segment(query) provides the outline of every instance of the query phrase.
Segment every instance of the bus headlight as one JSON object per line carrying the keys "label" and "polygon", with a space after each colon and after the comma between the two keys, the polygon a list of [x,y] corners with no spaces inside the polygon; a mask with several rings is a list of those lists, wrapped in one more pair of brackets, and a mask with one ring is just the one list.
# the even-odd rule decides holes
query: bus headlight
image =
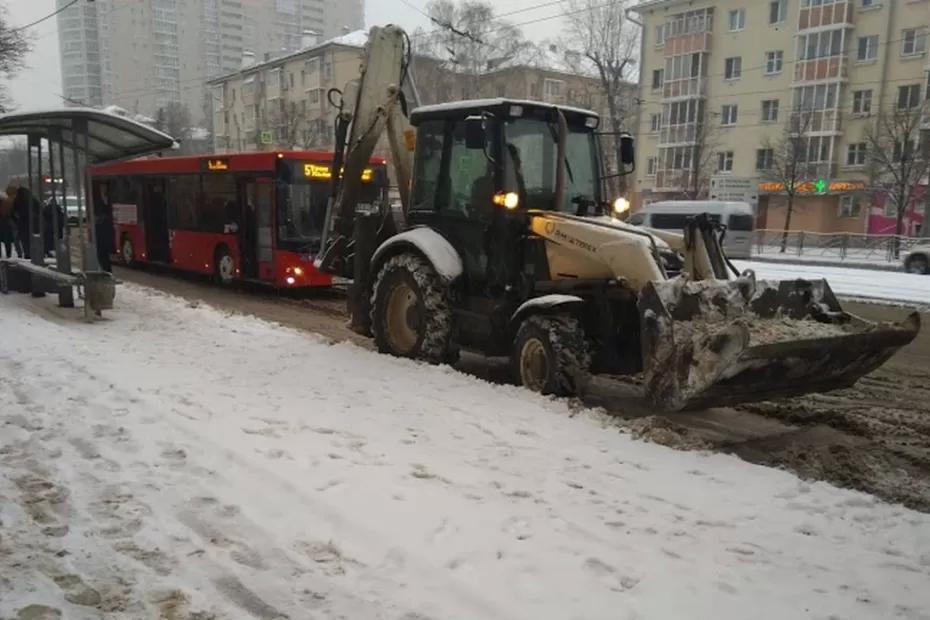
{"label": "bus headlight", "polygon": [[304,274],[303,268],[298,266],[299,267],[294,267],[293,271],[294,275],[299,277],[304,275],[302,274]]}
{"label": "bus headlight", "polygon": [[614,201],[613,206],[613,211],[615,215],[620,215],[626,212],[630,209],[630,205],[629,200],[623,197],[619,197]]}

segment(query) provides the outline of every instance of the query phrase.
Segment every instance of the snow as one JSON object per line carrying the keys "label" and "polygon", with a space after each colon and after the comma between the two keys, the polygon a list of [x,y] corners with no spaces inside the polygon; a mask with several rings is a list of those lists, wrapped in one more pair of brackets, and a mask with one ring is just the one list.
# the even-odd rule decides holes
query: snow
{"label": "snow", "polygon": [[359,29],[329,40],[315,46],[314,49],[328,45],[340,45],[352,47],[364,48],[367,43],[368,37],[368,31],[363,29]]}
{"label": "snow", "polygon": [[463,263],[458,253],[447,240],[434,230],[426,227],[417,227],[393,236],[381,244],[373,254],[372,263],[377,263],[382,255],[391,248],[408,245],[418,248],[434,267],[439,275],[447,281],[451,281],[463,274]]}
{"label": "snow", "polygon": [[841,296],[930,305],[930,277],[922,275],[833,266],[786,264],[755,261],[737,260],[733,262],[740,270],[753,269],[759,279],[791,280],[799,278],[810,279],[825,278],[834,292]]}
{"label": "snow", "polygon": [[560,305],[583,302],[582,298],[573,295],[559,294],[550,294],[530,299],[521,304],[513,314],[514,318],[521,316],[522,314],[532,308],[549,308]]}
{"label": "snow", "polygon": [[458,618],[593,620],[604,618],[927,618],[930,569],[930,516],[722,455],[677,451],[631,439],[600,414],[512,387],[491,385],[444,367],[428,366],[375,353],[125,285],[107,322],[85,324],[47,299],[0,295],[0,321],[4,355],[0,362],[0,617],[13,617],[26,605],[46,605],[70,620],[108,618],[384,618],[395,620]]}

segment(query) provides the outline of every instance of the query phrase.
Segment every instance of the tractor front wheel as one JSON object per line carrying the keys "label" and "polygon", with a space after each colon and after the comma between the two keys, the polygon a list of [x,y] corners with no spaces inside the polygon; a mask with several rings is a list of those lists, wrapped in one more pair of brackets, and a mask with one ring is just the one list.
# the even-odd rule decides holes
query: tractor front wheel
{"label": "tractor front wheel", "polygon": [[574,317],[567,315],[544,316],[539,315],[526,318],[517,332],[511,361],[515,378],[520,384],[536,392],[561,396],[572,396],[582,393],[590,381],[591,356],[589,345],[580,322]]}
{"label": "tractor front wheel", "polygon": [[452,340],[453,319],[446,285],[429,262],[416,254],[406,253],[389,258],[379,270],[372,292],[371,307],[371,328],[379,352],[437,363],[450,363],[456,358]]}

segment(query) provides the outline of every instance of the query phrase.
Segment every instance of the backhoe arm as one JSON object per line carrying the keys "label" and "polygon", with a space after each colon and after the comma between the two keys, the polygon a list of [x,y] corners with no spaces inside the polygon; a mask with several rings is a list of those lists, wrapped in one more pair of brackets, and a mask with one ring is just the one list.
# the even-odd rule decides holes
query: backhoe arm
{"label": "backhoe arm", "polygon": [[[321,252],[316,261],[317,269],[343,277],[355,278],[353,263],[369,259],[357,244],[355,229],[356,210],[362,185],[362,176],[381,136],[386,131],[405,215],[407,210],[413,154],[406,146],[411,129],[402,106],[404,98],[402,89],[407,78],[408,47],[405,32],[394,25],[371,28],[360,67],[360,77],[354,89],[347,88],[344,96],[352,101],[353,107],[340,113],[340,122],[352,124],[345,144],[337,144],[336,162],[344,161],[343,172],[334,171],[334,198],[330,201],[324,224]],[[394,232],[390,212],[382,213],[384,225],[378,236],[388,236]],[[383,230],[386,225],[392,230]]]}

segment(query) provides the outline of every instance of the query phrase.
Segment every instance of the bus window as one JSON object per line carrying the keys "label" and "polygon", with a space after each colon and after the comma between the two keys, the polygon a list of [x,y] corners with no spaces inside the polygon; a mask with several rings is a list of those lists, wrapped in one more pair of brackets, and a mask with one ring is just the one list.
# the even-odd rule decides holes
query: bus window
{"label": "bus window", "polygon": [[236,186],[234,175],[227,173],[208,173],[203,175],[202,210],[198,230],[211,233],[234,232],[238,229],[239,217],[237,212],[238,208]]}
{"label": "bus window", "polygon": [[754,227],[754,218],[752,215],[744,214],[733,214],[729,216],[728,223],[728,229],[735,231],[752,231]]}
{"label": "bus window", "polygon": [[198,222],[196,204],[199,199],[200,187],[200,180],[199,175],[190,174],[186,175],[168,176],[166,186],[166,197],[168,208],[168,225],[170,229],[189,230],[197,230]]}

